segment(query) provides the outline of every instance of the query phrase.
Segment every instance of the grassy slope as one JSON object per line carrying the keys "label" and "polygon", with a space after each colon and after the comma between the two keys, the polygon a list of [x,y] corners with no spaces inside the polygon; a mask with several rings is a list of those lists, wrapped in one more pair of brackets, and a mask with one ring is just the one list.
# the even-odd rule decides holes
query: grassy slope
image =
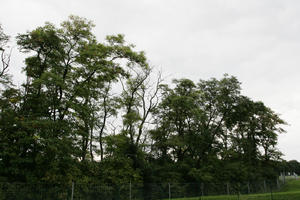
{"label": "grassy slope", "polygon": [[[300,200],[300,179],[296,180],[291,180],[287,182],[287,183],[279,192],[273,193],[273,200]],[[223,196],[209,196],[200,198],[200,197],[194,198],[176,199],[179,200],[236,200],[239,198],[236,196],[231,196],[225,195]],[[241,195],[239,199],[242,200],[271,200],[272,198],[270,193],[267,193],[263,194],[243,195]]]}

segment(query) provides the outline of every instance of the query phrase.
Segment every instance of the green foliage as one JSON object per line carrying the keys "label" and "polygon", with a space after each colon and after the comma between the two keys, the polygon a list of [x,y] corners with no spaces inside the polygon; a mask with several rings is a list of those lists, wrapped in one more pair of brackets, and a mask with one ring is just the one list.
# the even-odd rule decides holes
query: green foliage
{"label": "green foliage", "polygon": [[[278,160],[280,157],[280,152],[276,149],[277,139],[277,134],[284,132],[280,125],[285,123],[269,108],[260,102],[254,102],[247,97],[240,95],[240,84],[235,77],[228,77],[226,74],[221,80],[213,79],[207,81],[201,80],[197,85],[187,79],[175,80],[173,89],[165,85],[163,87],[163,95],[162,100],[156,111],[157,121],[158,128],[150,132],[153,140],[155,141],[154,146],[155,153],[162,159],[169,157],[178,166],[183,165],[180,163],[185,163],[189,165],[188,181],[209,181],[216,178],[226,180],[242,181],[259,180],[259,179],[276,177],[278,174],[277,168],[273,165],[273,160]],[[182,171],[179,173],[183,174],[186,172]]]}
{"label": "green foliage", "polygon": [[[297,161],[281,162],[281,153],[277,150],[278,134],[285,132],[282,127],[285,123],[277,114],[261,102],[256,102],[241,94],[241,86],[237,78],[226,75],[220,79],[201,80],[196,83],[188,79],[173,80],[173,84],[163,84],[160,73],[154,80],[154,69],[150,67],[144,52],[135,51],[134,45],[127,43],[123,35],[107,36],[104,42],[98,42],[92,32],[93,23],[84,18],[72,16],[58,27],[50,23],[17,36],[17,41],[20,51],[29,55],[25,60],[24,72],[28,79],[19,89],[8,82],[7,67],[0,72],[1,83],[0,114],[0,179],[9,182],[16,181],[34,183],[40,182],[67,185],[74,181],[80,184],[99,183],[107,183],[115,185],[125,184],[131,181],[145,187],[148,182],[201,182],[224,181],[237,183],[276,178],[280,171],[300,173]],[[4,52],[9,38],[0,28],[0,51]],[[6,59],[3,66],[9,67]]]}

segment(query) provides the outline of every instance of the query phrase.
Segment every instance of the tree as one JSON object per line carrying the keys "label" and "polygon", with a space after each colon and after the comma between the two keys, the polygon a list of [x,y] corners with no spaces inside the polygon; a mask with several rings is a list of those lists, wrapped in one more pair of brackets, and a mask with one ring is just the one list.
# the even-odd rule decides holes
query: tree
{"label": "tree", "polygon": [[[278,134],[283,133],[282,127],[285,123],[276,113],[261,102],[254,101],[241,94],[240,82],[234,77],[226,75],[220,79],[201,80],[196,83],[188,79],[177,79],[171,84],[163,84],[161,74],[154,76],[154,68],[150,67],[144,52],[136,51],[133,45],[126,42],[123,35],[107,36],[104,42],[98,42],[92,31],[93,23],[77,16],[71,16],[58,27],[50,23],[18,36],[17,42],[22,53],[27,53],[24,71],[27,77],[22,87],[17,88],[9,82],[8,70],[10,55],[7,51],[8,37],[0,28],[0,44],[2,56],[0,103],[0,179],[6,181],[39,182],[68,184],[75,180],[80,184],[97,183],[107,183],[119,185],[134,181],[146,189],[145,197],[150,191],[146,183],[153,182],[212,182],[225,181],[240,182],[276,178],[280,169],[285,167],[289,172],[299,172],[296,161],[281,162],[281,153],[277,148]],[[116,187],[116,194],[120,193],[121,187]]]}
{"label": "tree", "polygon": [[[144,53],[134,51],[134,46],[126,43],[123,35],[107,36],[105,43],[98,43],[91,32],[93,24],[82,17],[71,16],[68,21],[62,22],[60,29],[49,23],[34,30],[18,36],[17,41],[21,51],[31,55],[25,60],[26,66],[24,70],[28,79],[20,92],[21,99],[16,115],[23,119],[19,129],[25,132],[21,134],[26,138],[26,144],[21,144],[24,156],[28,162],[28,167],[24,167],[24,171],[33,169],[36,176],[42,179],[55,182],[65,180],[70,181],[77,171],[78,161],[87,162],[94,159],[94,154],[99,152],[102,161],[105,153],[103,141],[104,135],[107,130],[107,121],[110,116],[116,115],[118,107],[123,106],[118,103],[120,98],[112,95],[113,84],[120,80],[125,80],[129,86],[137,83],[140,76],[149,76],[149,71]],[[153,100],[158,90],[155,90],[151,102],[140,123],[139,130],[139,138],[142,134],[142,128],[154,104]],[[138,86],[139,93],[134,95],[144,95],[144,106],[146,110],[146,88],[144,82]],[[147,74],[135,74],[138,76],[133,78],[134,69],[141,70]],[[100,151],[96,145],[96,140],[100,145]]]}
{"label": "tree", "polygon": [[288,169],[288,172],[292,175],[296,173],[298,175],[300,175],[300,163],[297,161],[295,160],[291,160],[287,162],[288,167],[287,171]]}
{"label": "tree", "polygon": [[10,78],[7,72],[8,72],[9,64],[10,63],[11,51],[8,53],[7,54],[8,48],[9,36],[4,33],[2,27],[0,23],[0,43],[1,61],[0,78],[0,84],[4,84],[6,87],[9,82],[10,84]]}
{"label": "tree", "polygon": [[[234,176],[240,181],[253,179],[264,176],[266,177],[277,176],[269,170],[266,174],[264,170],[258,171],[258,165],[270,166],[270,169],[274,169],[273,162],[279,159],[280,153],[275,147],[277,143],[277,135],[284,130],[280,127],[285,123],[273,111],[260,102],[254,102],[247,97],[240,95],[240,84],[236,78],[225,75],[222,79],[201,80],[197,85],[188,79],[174,80],[175,87],[171,88],[166,85],[163,88],[163,98],[156,111],[156,121],[157,127],[150,132],[154,141],[153,147],[155,154],[158,158],[166,161],[171,159],[178,166],[182,165],[182,170],[180,174],[188,173],[192,180],[203,181],[220,179],[231,180]],[[220,172],[217,177],[215,170]],[[260,151],[264,148],[264,152]]]}
{"label": "tree", "polygon": [[152,82],[151,79],[152,69],[149,67],[144,55],[140,53],[139,58],[140,62],[135,65],[131,63],[129,68],[127,72],[129,76],[124,80],[120,79],[121,84],[122,88],[122,92],[120,96],[120,106],[122,113],[122,127],[121,134],[129,138],[130,153],[128,155],[133,161],[134,168],[143,168],[144,158],[142,157],[139,158],[140,152],[145,151],[147,146],[147,141],[149,138],[148,132],[145,128],[146,125],[151,126],[151,121],[152,113],[158,104],[159,100],[158,96],[160,88],[161,79],[161,75],[159,74],[156,81]]}

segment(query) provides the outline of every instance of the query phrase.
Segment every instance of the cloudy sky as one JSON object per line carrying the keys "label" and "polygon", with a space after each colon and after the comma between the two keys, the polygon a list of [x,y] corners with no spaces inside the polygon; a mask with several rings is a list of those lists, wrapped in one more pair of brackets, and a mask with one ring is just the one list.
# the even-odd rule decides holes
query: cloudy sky
{"label": "cloudy sky", "polygon": [[[42,25],[47,21],[58,24],[72,14],[92,20],[96,25],[94,32],[98,40],[102,41],[106,35],[122,33],[128,42],[135,44],[138,50],[144,50],[151,64],[162,70],[164,75],[168,75],[173,78],[187,77],[195,81],[212,77],[220,78],[225,73],[236,76],[242,84],[243,94],[248,96],[255,100],[260,100],[280,114],[283,119],[290,124],[284,128],[288,131],[279,137],[279,149],[285,154],[284,158],[288,160],[295,159],[300,160],[300,76],[300,1],[295,0],[143,0],[23,0],[2,0],[1,4],[0,21],[5,32],[13,37]],[[22,83],[21,69],[23,65],[24,56],[19,54],[16,47],[13,52],[13,59],[10,72],[18,78],[17,82]]]}

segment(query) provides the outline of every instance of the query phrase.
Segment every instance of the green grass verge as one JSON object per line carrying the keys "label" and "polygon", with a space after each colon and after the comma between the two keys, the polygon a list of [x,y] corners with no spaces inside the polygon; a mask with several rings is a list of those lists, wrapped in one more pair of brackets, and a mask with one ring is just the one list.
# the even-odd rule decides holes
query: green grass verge
{"label": "green grass verge", "polygon": [[295,179],[291,180],[287,181],[287,182],[282,188],[280,191],[281,192],[289,192],[296,191],[300,192],[300,179],[296,180]]}
{"label": "green grass verge", "polygon": [[278,192],[272,193],[274,194],[268,193],[258,194],[244,195],[240,195],[239,197],[236,195],[226,195],[212,196],[208,196],[189,198],[179,198],[175,200],[239,200],[273,200],[300,200],[300,180],[289,180],[283,188]]}

